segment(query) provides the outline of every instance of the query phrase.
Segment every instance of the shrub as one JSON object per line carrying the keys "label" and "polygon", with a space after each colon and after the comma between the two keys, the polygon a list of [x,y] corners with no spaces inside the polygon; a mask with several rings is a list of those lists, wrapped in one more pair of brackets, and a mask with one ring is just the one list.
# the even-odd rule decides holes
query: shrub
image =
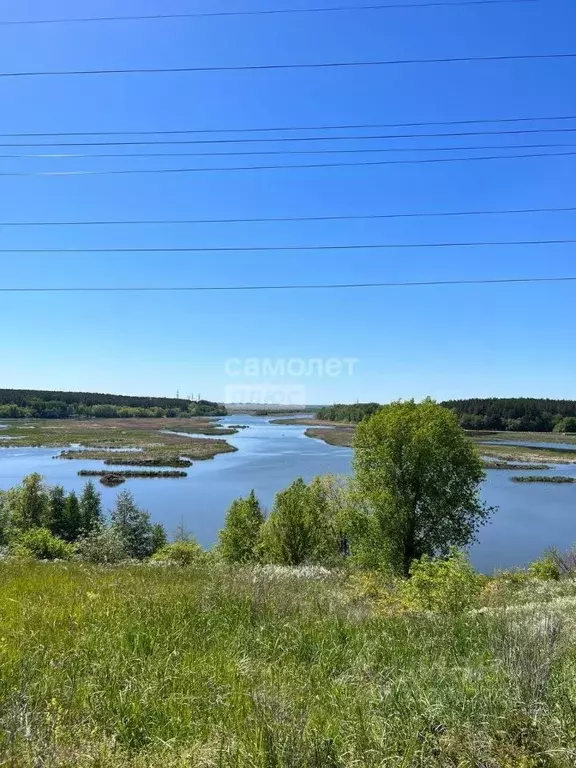
{"label": "shrub", "polygon": [[202,560],[205,554],[203,548],[193,539],[185,541],[177,541],[171,544],[168,544],[160,549],[152,558],[155,561],[164,562],[177,565],[188,566],[196,563]]}
{"label": "shrub", "polygon": [[17,557],[28,557],[40,560],[66,560],[71,559],[75,551],[72,545],[55,536],[47,528],[33,528],[23,532],[13,541],[11,548],[11,553]]}
{"label": "shrub", "polygon": [[341,538],[338,531],[338,522],[331,505],[328,493],[320,477],[308,485],[299,477],[291,486],[277,495],[270,516],[262,528],[261,549],[264,562],[292,566],[304,564],[332,564],[340,559]]}
{"label": "shrub", "polygon": [[560,567],[557,561],[551,553],[546,553],[543,557],[535,561],[529,566],[528,571],[531,576],[538,579],[546,581],[558,581],[560,578]]}
{"label": "shrub", "polygon": [[128,559],[124,546],[121,534],[117,528],[113,526],[108,527],[103,524],[99,524],[78,541],[76,549],[78,557],[83,560],[97,564],[113,564],[121,562]]}
{"label": "shrub", "polygon": [[418,561],[413,562],[410,572],[410,578],[402,583],[401,589],[403,600],[408,608],[444,613],[458,613],[469,609],[475,605],[486,582],[486,577],[476,572],[462,553],[454,551],[445,559],[435,559],[425,555]]}

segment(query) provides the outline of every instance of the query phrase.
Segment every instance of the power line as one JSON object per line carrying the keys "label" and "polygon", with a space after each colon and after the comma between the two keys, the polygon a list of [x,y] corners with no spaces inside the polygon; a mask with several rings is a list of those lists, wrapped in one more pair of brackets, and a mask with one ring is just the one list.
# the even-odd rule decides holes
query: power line
{"label": "power line", "polygon": [[533,2],[538,0],[461,0],[454,2],[439,1],[433,2],[417,2],[381,4],[357,6],[345,5],[322,8],[296,8],[253,10],[227,11],[182,13],[114,16],[72,17],[47,19],[0,20],[0,26],[39,25],[89,22],[103,22],[175,19],[228,17],[257,16],[318,13],[369,11],[394,9],[399,10],[419,8],[451,7],[514,4]]}
{"label": "power line", "polygon": [[447,147],[360,148],[346,149],[325,149],[279,150],[232,151],[216,152],[152,152],[130,153],[37,153],[15,154],[0,154],[0,159],[44,159],[53,160],[57,159],[140,158],[171,157],[210,157],[255,156],[304,155],[385,153],[444,152],[526,149],[533,148],[571,148],[576,147],[575,143],[563,144],[529,144]]}
{"label": "power line", "polygon": [[566,157],[576,155],[576,151],[569,152],[535,153],[489,156],[478,157],[474,156],[441,158],[411,159],[376,161],[356,161],[352,163],[316,163],[295,165],[291,164],[277,164],[223,167],[187,168],[126,169],[102,170],[15,172],[1,171],[0,177],[71,177],[146,174],[158,174],[220,172],[254,171],[265,170],[304,170],[325,168],[360,167],[417,164],[428,164],[519,159],[550,157]]}
{"label": "power line", "polygon": [[82,70],[56,70],[0,72],[0,78],[9,78],[106,75],[145,74],[175,74],[242,71],[263,71],[309,69],[355,68],[362,67],[461,63],[476,62],[480,63],[514,61],[561,60],[576,59],[576,52],[564,53],[505,55],[470,57],[448,57],[424,59],[400,59],[357,61],[315,62],[274,64],[236,65],[223,65],[184,67],[122,68]]}
{"label": "power line", "polygon": [[256,223],[322,221],[365,220],[406,218],[447,217],[547,213],[559,213],[576,212],[576,207],[567,207],[529,208],[521,209],[432,212],[415,212],[356,215],[352,214],[317,216],[301,216],[258,218],[212,219],[135,220],[96,220],[9,222],[0,222],[0,227],[28,227],[128,225],[160,225],[164,226],[175,225]]}
{"label": "power line", "polygon": [[74,142],[14,143],[0,143],[0,147],[7,148],[22,148],[31,147],[35,148],[52,147],[101,147],[124,146],[153,146],[212,145],[308,142],[350,141],[373,140],[436,138],[450,138],[480,136],[527,135],[547,133],[576,133],[576,126],[567,128],[547,128],[488,131],[445,132],[427,133],[381,134],[374,135],[354,136],[343,135],[339,136],[283,137],[276,138],[208,139],[198,139],[135,141]]}
{"label": "power line", "polygon": [[[35,133],[0,133],[0,137],[24,138],[29,137],[93,136],[144,135],[161,135],[223,133],[283,132],[309,130],[344,130],[434,126],[449,125],[491,124],[506,123],[549,121],[576,120],[576,115],[563,115],[561,116],[547,116],[504,118],[412,122],[408,123],[383,123],[345,124],[268,127],[236,128],[165,130],[125,131],[63,132]],[[525,0],[531,2],[538,0]]]}
{"label": "power line", "polygon": [[219,292],[248,291],[305,290],[324,290],[407,287],[481,285],[576,282],[576,276],[562,276],[557,277],[496,278],[490,279],[447,280],[425,281],[324,284],[259,285],[211,286],[169,286],[165,287],[153,286],[129,287],[0,287],[0,293],[34,293],[121,292]]}
{"label": "power line", "polygon": [[89,254],[104,253],[108,254],[157,253],[211,253],[309,251],[379,250],[402,249],[437,249],[461,247],[491,247],[547,245],[563,245],[576,243],[576,237],[559,239],[512,241],[448,242],[432,243],[405,243],[393,244],[389,243],[367,244],[331,244],[309,245],[207,247],[107,247],[85,248],[46,248],[0,249],[0,254]]}

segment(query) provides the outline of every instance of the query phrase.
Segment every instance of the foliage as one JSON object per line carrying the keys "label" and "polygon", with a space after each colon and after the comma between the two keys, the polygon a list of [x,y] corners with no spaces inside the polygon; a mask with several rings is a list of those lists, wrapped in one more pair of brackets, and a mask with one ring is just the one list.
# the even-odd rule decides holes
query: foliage
{"label": "foliage", "polygon": [[165,528],[162,524],[158,523],[152,525],[152,554],[157,552],[168,544],[168,540]]}
{"label": "foliage", "polygon": [[0,547],[5,546],[8,542],[10,531],[11,513],[9,503],[9,496],[7,492],[0,490]]}
{"label": "foliage", "polygon": [[204,552],[202,548],[195,539],[189,539],[185,541],[180,540],[164,546],[153,555],[153,560],[177,565],[186,566],[198,563],[202,559]]}
{"label": "foliage", "polygon": [[103,520],[101,501],[101,497],[92,481],[88,481],[85,485],[80,500],[81,529],[85,534],[102,524]]}
{"label": "foliage", "polygon": [[49,503],[48,526],[54,536],[61,538],[65,538],[68,532],[66,498],[66,493],[63,486],[58,485],[51,488],[49,492]]}
{"label": "foliage", "polygon": [[10,490],[8,502],[11,508],[11,524],[17,531],[23,531],[44,526],[48,520],[49,512],[49,497],[41,475],[37,473],[33,473],[23,478],[22,485]]}
{"label": "foliage", "polygon": [[462,553],[452,552],[449,557],[442,559],[433,559],[426,555],[412,563],[410,578],[402,582],[402,598],[407,607],[417,610],[424,610],[442,613],[456,613],[468,610],[476,604],[487,579],[476,572]]}
{"label": "foliage", "polygon": [[76,547],[76,552],[79,559],[96,564],[116,564],[128,559],[120,532],[118,528],[114,526],[107,526],[103,523],[98,523],[86,534],[78,540]]}
{"label": "foliage", "polygon": [[330,507],[327,491],[318,477],[310,486],[306,484],[302,478],[298,478],[290,487],[277,495],[271,514],[262,528],[261,551],[264,562],[285,565],[299,565],[305,563],[328,564],[339,559],[341,552],[341,539],[337,520]]}
{"label": "foliage", "polygon": [[66,498],[65,519],[65,531],[63,537],[67,542],[72,542],[79,538],[83,529],[82,522],[82,518],[79,501],[76,494],[73,490]]}
{"label": "foliage", "polygon": [[127,489],[118,494],[115,508],[111,515],[112,525],[117,529],[126,552],[129,557],[141,560],[152,555],[154,546],[153,527],[151,523],[149,513],[139,508],[132,495]]}
{"label": "foliage", "polygon": [[484,476],[481,460],[475,448],[459,426],[455,414],[429,399],[418,404],[413,401],[391,403],[359,425],[355,442],[355,460],[357,489],[368,512],[374,519],[369,528],[379,539],[392,568],[399,573],[408,574],[412,561],[425,555],[446,555],[452,546],[463,547],[472,541],[479,526],[485,522],[491,511],[479,500],[478,487]]}
{"label": "foliage", "polygon": [[354,404],[335,404],[331,406],[327,406],[319,409],[316,415],[317,419],[322,420],[358,423],[367,417],[374,415],[382,406],[377,403],[356,403]]}
{"label": "foliage", "polygon": [[561,570],[557,559],[552,552],[548,552],[544,556],[530,564],[528,571],[529,575],[540,580],[547,580],[558,581],[561,576]]}
{"label": "foliage", "polygon": [[569,416],[560,420],[555,424],[553,432],[568,433],[576,433],[576,416]]}
{"label": "foliage", "polygon": [[[485,430],[538,431],[552,431],[557,423],[567,417],[576,417],[576,401],[529,398],[476,398],[464,400],[454,400],[443,402],[443,406],[452,410],[458,415],[462,427],[466,429]],[[576,431],[576,420],[574,420],[574,430],[564,429],[558,431]]]}
{"label": "foliage", "polygon": [[40,560],[56,560],[54,559],[66,560],[71,559],[74,553],[74,547],[70,544],[55,536],[47,528],[30,528],[20,533],[11,543],[10,548],[11,553],[17,557],[28,557]]}
{"label": "foliage", "polygon": [[228,511],[224,527],[219,534],[218,552],[225,561],[232,563],[243,563],[256,562],[258,558],[258,547],[262,527],[264,523],[264,515],[253,489],[248,498],[235,500]]}

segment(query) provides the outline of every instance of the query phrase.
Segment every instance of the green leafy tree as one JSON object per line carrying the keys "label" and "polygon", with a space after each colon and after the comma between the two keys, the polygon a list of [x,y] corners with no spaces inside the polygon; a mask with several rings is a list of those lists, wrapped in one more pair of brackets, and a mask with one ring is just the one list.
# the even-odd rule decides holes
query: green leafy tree
{"label": "green leafy tree", "polygon": [[125,551],[129,557],[142,560],[150,556],[153,552],[153,527],[151,523],[149,513],[139,508],[132,495],[127,489],[118,494],[116,505],[111,516],[112,525],[116,528],[120,535]]}
{"label": "green leafy tree", "polygon": [[492,511],[479,500],[479,485],[485,477],[480,456],[460,427],[455,413],[428,399],[419,404],[412,401],[391,403],[359,425],[355,442],[355,464],[357,486],[374,519],[373,532],[377,532],[380,544],[393,570],[408,576],[412,562],[426,555],[446,555],[452,547],[464,547],[474,540],[477,531]]}
{"label": "green leafy tree", "polygon": [[33,473],[24,478],[21,486],[11,491],[9,495],[12,509],[12,524],[17,530],[22,531],[41,527],[47,522],[49,515],[49,496],[41,475],[37,473]]}
{"label": "green leafy tree", "polygon": [[309,487],[302,478],[298,478],[290,487],[277,495],[271,514],[262,528],[261,545],[262,558],[267,562],[288,565],[299,565],[305,563],[330,564],[340,556],[340,541],[337,518],[330,505],[327,492],[320,479],[315,480]]}
{"label": "green leafy tree", "polygon": [[96,527],[102,524],[103,520],[101,501],[101,497],[92,481],[88,481],[85,485],[80,500],[81,527],[86,534]]}
{"label": "green leafy tree", "polygon": [[121,562],[128,559],[119,530],[114,526],[107,526],[103,523],[99,523],[86,534],[79,539],[76,546],[76,551],[81,560],[98,564],[113,564]]}
{"label": "green leafy tree", "polygon": [[51,488],[49,494],[49,528],[53,535],[62,538],[66,538],[68,530],[67,523],[66,494],[63,486],[59,485]]}
{"label": "green leafy tree", "polygon": [[73,490],[66,498],[66,511],[65,509],[66,518],[65,522],[66,526],[66,530],[63,538],[69,542],[74,542],[79,538],[82,532],[82,518],[79,501],[76,494]]}
{"label": "green leafy tree", "polygon": [[227,514],[224,528],[220,532],[218,550],[225,561],[233,563],[244,563],[255,562],[258,558],[258,545],[262,527],[264,523],[264,515],[253,489],[247,499],[238,499],[233,502]]}
{"label": "green leafy tree", "polygon": [[152,525],[152,554],[160,550],[168,544],[168,540],[165,528],[161,523],[157,523]]}

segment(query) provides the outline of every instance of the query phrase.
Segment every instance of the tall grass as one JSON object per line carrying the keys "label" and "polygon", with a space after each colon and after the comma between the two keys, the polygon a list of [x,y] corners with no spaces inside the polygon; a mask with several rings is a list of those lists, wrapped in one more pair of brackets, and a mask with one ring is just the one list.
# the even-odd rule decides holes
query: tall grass
{"label": "tall grass", "polygon": [[377,615],[369,601],[355,593],[346,577],[319,569],[301,572],[284,569],[232,569],[211,564],[188,569],[147,565],[98,568],[83,565],[0,562],[0,757],[0,766],[80,766],[295,768],[410,767],[529,768],[573,766],[576,759],[576,644],[560,620],[527,605],[521,613],[502,611],[455,616],[419,615]]}

